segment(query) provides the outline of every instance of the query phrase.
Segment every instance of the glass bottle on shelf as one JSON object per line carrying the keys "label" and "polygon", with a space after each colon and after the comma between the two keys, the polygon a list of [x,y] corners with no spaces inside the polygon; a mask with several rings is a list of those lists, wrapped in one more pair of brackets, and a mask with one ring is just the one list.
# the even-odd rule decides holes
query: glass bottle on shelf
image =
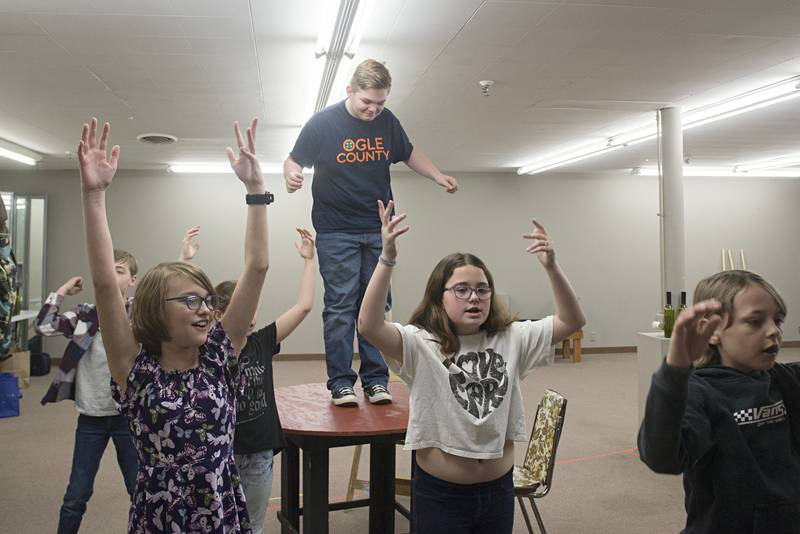
{"label": "glass bottle on shelf", "polygon": [[670,338],[673,330],[675,319],[675,310],[672,305],[672,299],[670,291],[666,291],[666,303],[663,310],[663,317],[664,335],[666,338]]}

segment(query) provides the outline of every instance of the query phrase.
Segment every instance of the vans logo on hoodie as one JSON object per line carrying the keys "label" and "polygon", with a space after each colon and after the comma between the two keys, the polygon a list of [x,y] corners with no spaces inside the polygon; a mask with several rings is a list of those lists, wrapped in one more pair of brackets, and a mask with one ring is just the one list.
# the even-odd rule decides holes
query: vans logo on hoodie
{"label": "vans logo on hoodie", "polygon": [[760,425],[780,422],[785,420],[787,412],[783,400],[779,402],[765,406],[740,410],[733,413],[734,419],[739,426],[754,424]]}

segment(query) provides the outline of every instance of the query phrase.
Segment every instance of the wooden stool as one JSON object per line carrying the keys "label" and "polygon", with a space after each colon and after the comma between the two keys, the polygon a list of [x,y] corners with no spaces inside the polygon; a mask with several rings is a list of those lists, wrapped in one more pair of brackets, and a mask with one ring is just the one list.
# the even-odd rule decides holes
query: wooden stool
{"label": "wooden stool", "polygon": [[[583,336],[582,330],[578,330],[566,338],[562,342],[562,358],[569,358],[572,351],[573,363],[577,363],[581,362],[581,340]],[[570,342],[572,342],[572,349],[570,346]]]}

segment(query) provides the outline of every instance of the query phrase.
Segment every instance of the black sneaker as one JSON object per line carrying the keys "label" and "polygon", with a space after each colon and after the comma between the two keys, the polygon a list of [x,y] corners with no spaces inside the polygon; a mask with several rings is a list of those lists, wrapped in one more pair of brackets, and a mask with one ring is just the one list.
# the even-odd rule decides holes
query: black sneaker
{"label": "black sneaker", "polygon": [[387,404],[392,402],[392,397],[385,385],[377,384],[364,388],[365,393],[370,403],[375,404]]}
{"label": "black sneaker", "polygon": [[352,387],[346,386],[332,390],[331,394],[332,396],[332,403],[337,406],[350,407],[358,406],[357,398]]}

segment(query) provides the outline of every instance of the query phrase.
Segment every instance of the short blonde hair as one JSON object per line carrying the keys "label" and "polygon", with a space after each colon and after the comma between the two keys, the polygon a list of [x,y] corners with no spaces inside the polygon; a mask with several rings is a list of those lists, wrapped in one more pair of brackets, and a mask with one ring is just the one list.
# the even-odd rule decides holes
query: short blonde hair
{"label": "short blonde hair", "polygon": [[[729,327],[734,318],[734,299],[743,290],[752,285],[757,285],[761,287],[772,296],[781,314],[785,316],[788,312],[785,302],[776,289],[762,277],[752,272],[741,270],[732,270],[719,272],[700,281],[695,289],[692,301],[696,303],[713,298],[720,302],[722,308],[719,313],[727,320],[726,324],[721,324],[720,328],[725,329]],[[721,364],[721,358],[719,348],[715,345],[709,344],[704,354],[694,362],[694,367],[699,368]]]}
{"label": "short blonde hair", "polygon": [[114,260],[115,264],[120,263],[126,265],[129,269],[131,276],[135,276],[138,272],[138,268],[136,260],[134,256],[129,252],[122,249],[114,249]]}
{"label": "short blonde hair", "polygon": [[142,344],[145,350],[153,355],[160,356],[161,352],[161,343],[171,339],[166,325],[165,312],[165,304],[170,280],[177,277],[182,277],[190,280],[207,290],[208,294],[214,294],[214,288],[210,280],[204,272],[193,264],[185,262],[165,262],[157,265],[148,271],[141,280],[135,293],[135,303],[132,316],[132,330],[137,341]]}
{"label": "short blonde hair", "polygon": [[357,66],[351,78],[349,86],[354,90],[359,89],[383,89],[390,90],[392,82],[391,76],[388,70],[382,63],[372,59],[366,59]]}

